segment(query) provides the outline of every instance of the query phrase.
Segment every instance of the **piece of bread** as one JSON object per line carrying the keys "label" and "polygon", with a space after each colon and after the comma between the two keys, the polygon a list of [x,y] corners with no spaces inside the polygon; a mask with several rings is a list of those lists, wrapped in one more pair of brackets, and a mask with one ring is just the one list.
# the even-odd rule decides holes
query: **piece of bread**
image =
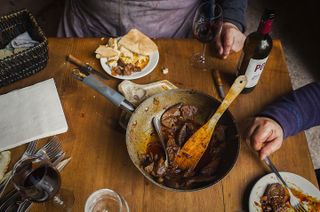
{"label": "piece of bread", "polygon": [[121,56],[119,57],[127,57],[131,59],[132,60],[134,56],[133,57],[133,52],[132,52],[123,46],[121,46],[119,50],[121,52]]}
{"label": "piece of bread", "polygon": [[118,43],[116,38],[109,38],[108,42],[108,46],[116,50],[118,49]]}
{"label": "piece of bread", "polygon": [[104,45],[100,45],[95,51],[95,53],[100,55],[100,57],[108,58],[117,56],[118,54],[119,56],[119,52],[116,50],[110,47],[108,47]]}
{"label": "piece of bread", "polygon": [[123,46],[129,50],[138,54],[149,56],[157,51],[158,49],[155,43],[148,37],[137,29],[131,29],[126,35],[122,37],[118,43],[119,46]]}
{"label": "piece of bread", "polygon": [[0,152],[0,181],[1,181],[5,174],[8,168],[8,166],[10,162],[11,158],[11,154],[10,151],[2,151],[4,152]]}

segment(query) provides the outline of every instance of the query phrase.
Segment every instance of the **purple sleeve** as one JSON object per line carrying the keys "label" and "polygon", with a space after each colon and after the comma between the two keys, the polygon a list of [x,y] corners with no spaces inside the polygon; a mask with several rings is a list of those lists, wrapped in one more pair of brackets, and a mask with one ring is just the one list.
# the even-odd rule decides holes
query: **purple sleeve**
{"label": "purple sleeve", "polygon": [[216,1],[222,6],[223,12],[223,17],[224,21],[229,22],[230,22],[236,25],[241,32],[244,32],[245,30],[245,17],[247,6],[247,0],[219,0],[221,1]]}
{"label": "purple sleeve", "polygon": [[280,124],[283,129],[284,133],[284,138],[295,134],[301,131],[320,124],[320,82],[316,82],[307,85],[296,90],[283,97],[277,102],[266,107],[258,116],[264,116],[269,117],[275,120]]}

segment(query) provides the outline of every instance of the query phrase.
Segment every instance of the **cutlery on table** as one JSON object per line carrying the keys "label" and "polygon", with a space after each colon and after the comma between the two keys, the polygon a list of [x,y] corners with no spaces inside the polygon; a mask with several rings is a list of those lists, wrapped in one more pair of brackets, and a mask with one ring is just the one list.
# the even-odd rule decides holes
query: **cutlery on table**
{"label": "cutlery on table", "polygon": [[[48,152],[50,156],[50,159],[53,165],[61,172],[68,163],[70,162],[71,158],[64,159],[66,153],[62,150],[57,151],[57,147],[62,146],[58,144],[60,143],[57,139],[53,139],[49,142],[39,150],[38,151],[37,153],[41,153]],[[0,209],[5,209],[9,207],[11,208],[11,207],[17,211],[26,211],[33,204],[29,200],[25,200],[21,203],[17,203],[20,197],[20,195],[18,191],[14,189],[5,196],[1,202]],[[52,151],[53,149],[55,153],[50,152]]]}
{"label": "cutlery on table", "polygon": [[84,72],[88,74],[90,73],[95,74],[102,78],[106,80],[110,79],[107,75],[100,72],[94,69],[94,68],[87,64],[81,61],[81,60],[70,54],[67,57],[67,61],[69,61],[74,64],[83,72]]}
{"label": "cutlery on table", "polygon": [[221,99],[224,99],[225,95],[224,91],[223,84],[219,70],[212,70],[212,76],[214,80],[214,82],[218,90],[218,93]]}
{"label": "cutlery on table", "polygon": [[[71,157],[68,158],[61,161],[60,158],[64,158],[62,157],[65,155],[61,156],[56,160],[60,160],[60,162],[54,161],[52,162],[53,164],[56,163],[55,167],[56,167],[59,172],[61,172],[68,163],[70,162],[71,158]],[[28,211],[30,207],[31,207],[33,203],[32,202],[28,200],[24,200],[23,202],[19,204],[19,208],[18,206],[17,212],[23,212]]]}
{"label": "cutlery on table", "polygon": [[269,157],[266,157],[264,160],[264,161],[268,166],[271,169],[281,182],[286,188],[287,189],[290,196],[290,204],[294,207],[295,211],[302,212],[307,212],[307,211],[301,201],[295,196],[294,195],[289,187],[285,181],[281,176],[277,169],[272,162]]}
{"label": "cutlery on table", "polygon": [[32,156],[33,154],[44,155],[51,161],[53,161],[53,165],[57,164],[62,160],[65,155],[65,153],[63,152],[61,144],[57,137],[53,137],[50,141],[37,151],[36,152],[36,147],[37,141],[33,141],[29,143],[27,148],[26,150],[21,157],[15,164],[13,168],[7,178],[1,183],[0,187],[1,191],[0,198],[1,198],[3,194],[13,175],[15,168],[24,160],[28,157]]}
{"label": "cutlery on table", "polygon": [[34,154],[35,153],[37,141],[32,141],[28,144],[27,148],[19,160],[14,165],[10,175],[1,183],[0,188],[1,189],[0,198],[1,198],[9,183],[13,176],[14,171],[19,164],[28,157]]}

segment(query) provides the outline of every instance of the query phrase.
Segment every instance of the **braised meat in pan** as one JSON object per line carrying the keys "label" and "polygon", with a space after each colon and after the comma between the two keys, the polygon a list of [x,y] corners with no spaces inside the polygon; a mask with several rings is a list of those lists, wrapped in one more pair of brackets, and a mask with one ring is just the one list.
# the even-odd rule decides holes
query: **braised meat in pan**
{"label": "braised meat in pan", "polygon": [[[215,174],[222,157],[221,153],[226,146],[225,142],[223,142],[226,138],[225,131],[226,127],[221,125],[216,127],[213,137],[206,151],[195,170],[189,170],[183,171],[176,167],[171,163],[179,150],[191,136],[194,133],[200,128],[203,123],[198,123],[194,120],[198,113],[198,108],[192,105],[178,104],[167,109],[163,114],[161,118],[161,130],[166,142],[166,150],[163,149],[159,140],[149,143],[146,154],[141,156],[141,164],[144,170],[148,173],[158,182],[172,188],[181,189],[187,189],[195,187],[201,184],[207,183],[215,179]],[[168,152],[169,160],[170,162],[168,167],[166,167],[164,162],[165,158],[164,150]]]}

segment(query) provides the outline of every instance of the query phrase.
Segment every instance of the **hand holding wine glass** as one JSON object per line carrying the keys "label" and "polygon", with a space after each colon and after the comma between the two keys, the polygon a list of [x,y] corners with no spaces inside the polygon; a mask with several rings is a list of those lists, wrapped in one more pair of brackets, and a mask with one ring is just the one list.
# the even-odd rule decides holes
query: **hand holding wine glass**
{"label": "hand holding wine glass", "polygon": [[205,55],[206,49],[206,44],[212,41],[215,37],[219,35],[221,31],[223,19],[222,14],[222,10],[220,6],[209,1],[208,1],[201,4],[197,9],[193,22],[193,34],[199,41],[203,43],[202,53],[197,53],[192,57],[191,62],[192,66],[199,69],[206,70],[209,68],[209,64],[208,60]]}

